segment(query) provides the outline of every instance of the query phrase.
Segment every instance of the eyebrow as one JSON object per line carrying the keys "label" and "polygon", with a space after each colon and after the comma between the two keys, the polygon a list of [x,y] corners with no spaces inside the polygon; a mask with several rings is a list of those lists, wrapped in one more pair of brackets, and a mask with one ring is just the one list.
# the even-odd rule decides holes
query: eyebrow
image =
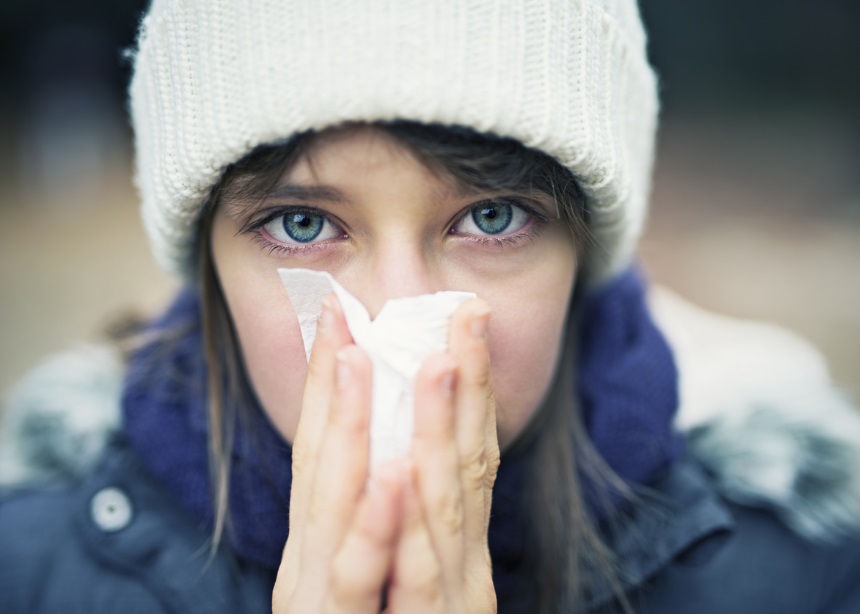
{"label": "eyebrow", "polygon": [[329,186],[315,185],[304,185],[287,183],[279,185],[265,195],[265,198],[276,198],[306,200],[323,201],[343,203],[349,200],[340,190]]}
{"label": "eyebrow", "polygon": [[264,201],[272,199],[279,199],[312,202],[349,203],[349,199],[339,190],[333,187],[320,185],[306,185],[288,183],[281,184],[257,197],[237,197],[225,199],[225,211],[229,217],[237,217],[247,215],[256,211],[263,205]]}

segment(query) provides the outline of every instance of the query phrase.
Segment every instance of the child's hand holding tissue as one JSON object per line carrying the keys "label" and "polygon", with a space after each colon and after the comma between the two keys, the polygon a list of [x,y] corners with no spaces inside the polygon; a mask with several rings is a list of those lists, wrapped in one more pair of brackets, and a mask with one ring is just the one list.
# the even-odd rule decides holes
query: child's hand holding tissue
{"label": "child's hand holding tissue", "polygon": [[[487,540],[491,494],[499,459],[487,342],[489,311],[486,303],[459,292],[401,300],[428,302],[422,309],[456,310],[444,321],[449,345],[421,352],[427,355],[414,370],[402,362],[414,391],[414,425],[394,426],[397,416],[381,416],[377,422],[390,422],[373,430],[379,386],[387,384],[373,374],[386,350],[365,340],[368,333],[355,313],[362,306],[327,275],[282,270],[282,277],[303,327],[303,339],[312,341],[302,412],[293,447],[293,484],[290,506],[290,532],[273,597],[273,612],[377,612],[380,586],[388,580],[386,601],[390,612],[495,612],[495,599]],[[315,282],[336,290],[321,302],[312,287]],[[388,443],[377,444],[372,458],[372,432],[389,433]],[[411,435],[411,447],[396,440],[405,427]],[[291,275],[302,277],[304,293],[294,291],[299,285]],[[405,401],[397,390],[395,405]],[[316,310],[319,320],[307,316]],[[385,306],[397,309],[396,300]],[[398,385],[392,375],[389,384]]]}

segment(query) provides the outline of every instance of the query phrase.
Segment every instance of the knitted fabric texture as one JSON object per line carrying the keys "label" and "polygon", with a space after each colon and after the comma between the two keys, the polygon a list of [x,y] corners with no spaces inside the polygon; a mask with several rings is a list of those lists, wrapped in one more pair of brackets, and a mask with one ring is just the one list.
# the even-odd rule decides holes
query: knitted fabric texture
{"label": "knitted fabric texture", "polygon": [[[641,282],[633,271],[623,274],[587,299],[583,328],[592,331],[581,352],[579,374],[580,400],[595,447],[614,470],[631,484],[648,484],[679,456],[680,440],[671,427],[677,403],[677,373],[669,348],[648,314]],[[212,493],[208,463],[207,379],[197,294],[185,290],[154,328],[171,331],[171,342],[153,342],[133,355],[123,393],[123,427],[130,443],[148,469],[192,516],[212,530]],[[292,475],[290,445],[272,428],[261,407],[253,407],[248,420],[238,422],[232,458],[229,503],[231,522],[227,539],[240,556],[273,569],[278,567],[288,532],[289,500]],[[528,451],[504,454],[494,490],[489,542],[500,599],[517,583],[530,529],[521,508]]]}
{"label": "knitted fabric texture", "polygon": [[142,23],[130,92],[130,106],[136,138],[136,182],[141,193],[143,217],[157,259],[167,270],[188,280],[194,277],[191,257],[202,203],[227,166],[260,145],[280,142],[297,132],[334,126],[347,121],[383,121],[397,119],[461,126],[516,139],[551,156],[573,172],[589,196],[592,228],[597,241],[587,263],[587,275],[596,280],[606,279],[626,266],[644,222],[649,187],[657,109],[655,78],[645,55],[645,37],[635,0],[446,0],[420,1],[346,0],[155,0]]}

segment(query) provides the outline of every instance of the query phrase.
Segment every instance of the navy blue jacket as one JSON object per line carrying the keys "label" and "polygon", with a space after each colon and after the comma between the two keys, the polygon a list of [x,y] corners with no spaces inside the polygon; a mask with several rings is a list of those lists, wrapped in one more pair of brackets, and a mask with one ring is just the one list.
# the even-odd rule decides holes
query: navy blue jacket
{"label": "navy blue jacket", "polygon": [[[0,502],[0,610],[6,614],[75,613],[162,613],[269,612],[274,573],[242,563],[226,551],[209,560],[208,533],[196,525],[150,478],[129,448],[120,441],[112,442],[87,478],[50,484],[5,496]],[[682,460],[656,486],[649,503],[638,506],[611,543],[619,559],[634,611],[653,614],[673,612],[721,613],[844,614],[860,612],[860,540],[841,540],[838,545],[815,544],[796,535],[768,512],[725,502],[717,493],[708,475],[695,461]],[[608,586],[592,585],[588,612],[617,611]]]}
{"label": "navy blue jacket", "polygon": [[[682,373],[682,404],[676,425],[686,434],[687,455],[668,470],[607,540],[615,554],[628,600],[636,612],[652,614],[683,612],[709,613],[860,614],[860,415],[829,385],[819,357],[807,347],[768,328],[759,332],[745,324],[731,336],[723,320],[689,324],[696,314],[674,314],[661,324],[673,343]],[[274,572],[245,563],[224,549],[209,560],[209,532],[193,520],[146,471],[119,433],[119,400],[124,368],[114,349],[93,347],[62,354],[29,375],[7,400],[0,436],[0,613],[7,614],[269,612]],[[618,611],[606,582],[585,576],[585,612]],[[710,333],[685,337],[672,334],[674,322]],[[706,343],[726,343],[730,337],[750,346],[710,351]],[[517,612],[516,603],[499,603],[500,612]]]}

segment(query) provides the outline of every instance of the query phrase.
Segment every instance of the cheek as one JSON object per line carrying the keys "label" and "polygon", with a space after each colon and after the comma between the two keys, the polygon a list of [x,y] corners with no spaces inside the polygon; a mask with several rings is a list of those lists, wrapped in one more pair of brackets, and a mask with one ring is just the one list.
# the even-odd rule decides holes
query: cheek
{"label": "cheek", "polygon": [[490,333],[490,350],[495,396],[497,404],[497,421],[500,444],[503,448],[521,432],[540,406],[548,391],[559,359],[566,311],[562,309],[544,309],[537,307],[526,312],[513,306],[505,315],[494,309]]}
{"label": "cheek", "polygon": [[279,281],[275,268],[254,266],[254,262],[246,262],[242,255],[218,252],[217,229],[213,241],[217,270],[238,338],[250,382],[259,401],[278,432],[288,441],[292,441],[295,435],[299,417],[307,365],[298,321],[287,296]]}
{"label": "cheek", "polygon": [[286,296],[273,291],[270,297],[259,297],[252,302],[241,298],[229,303],[252,387],[269,418],[282,436],[291,442],[295,435],[299,417],[307,366],[301,337],[296,317]]}
{"label": "cheek", "polygon": [[[522,431],[540,407],[547,394],[560,358],[569,302],[573,286],[574,270],[570,263],[560,262],[554,267],[546,267],[541,274],[520,281],[515,285],[519,290],[514,297],[508,292],[502,295],[488,297],[492,310],[490,329],[490,353],[497,410],[497,420],[500,445],[504,448]],[[523,296],[541,297],[539,301],[523,301]]]}

